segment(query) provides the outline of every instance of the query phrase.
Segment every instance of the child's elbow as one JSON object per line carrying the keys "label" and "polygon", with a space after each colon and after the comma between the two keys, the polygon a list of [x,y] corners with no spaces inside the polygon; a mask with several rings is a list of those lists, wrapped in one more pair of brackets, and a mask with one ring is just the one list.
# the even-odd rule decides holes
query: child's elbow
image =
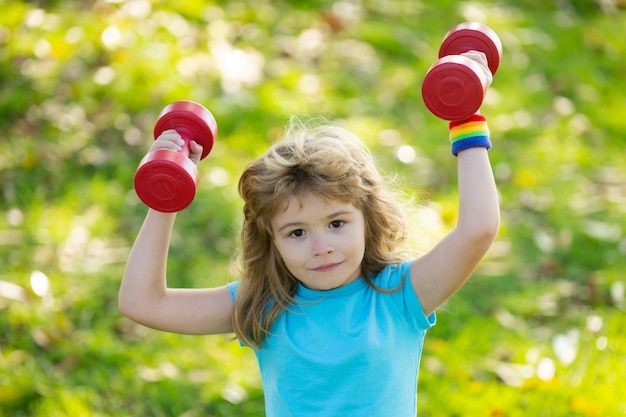
{"label": "child's elbow", "polygon": [[489,219],[482,222],[477,226],[473,232],[473,239],[477,245],[484,247],[486,251],[490,246],[491,246],[495,240],[499,232],[500,226],[500,221],[498,216],[493,218]]}
{"label": "child's elbow", "polygon": [[136,304],[128,297],[121,291],[118,296],[118,308],[121,314],[126,317],[134,321],[139,321],[137,320],[138,314]]}
{"label": "child's elbow", "polygon": [[119,297],[118,300],[118,308],[121,314],[126,317],[132,319],[132,311],[127,303],[123,301],[121,297]]}
{"label": "child's elbow", "polygon": [[494,241],[499,233],[500,223],[499,217],[491,217],[478,220],[461,225],[461,230],[464,235],[467,242],[472,247],[483,252],[487,251]]}
{"label": "child's elbow", "polygon": [[492,241],[496,238],[499,232],[500,226],[500,220],[499,216],[496,216],[493,218],[485,224],[484,229],[484,233],[486,237],[487,238]]}

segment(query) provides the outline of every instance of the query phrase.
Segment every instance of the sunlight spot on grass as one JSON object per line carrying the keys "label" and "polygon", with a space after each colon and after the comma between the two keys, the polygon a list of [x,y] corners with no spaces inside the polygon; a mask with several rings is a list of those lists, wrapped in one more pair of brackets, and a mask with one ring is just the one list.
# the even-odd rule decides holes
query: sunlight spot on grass
{"label": "sunlight spot on grass", "polygon": [[409,145],[402,145],[398,150],[396,155],[397,155],[398,160],[406,164],[410,163],[414,161],[416,157],[416,153],[414,148]]}
{"label": "sunlight spot on grass", "polygon": [[111,83],[115,79],[116,75],[115,71],[112,67],[106,66],[105,67],[101,67],[97,69],[95,73],[93,78],[95,83],[101,85],[107,85]]}
{"label": "sunlight spot on grass", "polygon": [[19,226],[23,223],[24,217],[24,216],[23,212],[19,209],[14,207],[9,210],[7,214],[7,220],[9,225],[14,226],[14,227]]}
{"label": "sunlight spot on grass", "polygon": [[26,59],[21,65],[20,70],[23,75],[27,77],[34,78],[45,78],[50,76],[55,68],[55,64],[53,60],[44,60]]}
{"label": "sunlight spot on grass", "polygon": [[157,382],[161,380],[162,376],[158,369],[145,367],[140,370],[138,374],[140,378],[148,382]]}
{"label": "sunlight spot on grass", "polygon": [[34,9],[28,12],[25,18],[24,22],[27,27],[31,28],[35,28],[40,26],[44,23],[46,16],[45,10],[37,8],[39,9]]}
{"label": "sunlight spot on grass", "polygon": [[352,69],[361,73],[374,74],[379,70],[381,63],[376,50],[369,44],[352,39],[353,40],[348,39],[337,43],[337,48],[348,67],[347,70]]}
{"label": "sunlight spot on grass", "polygon": [[402,137],[399,131],[394,129],[384,129],[379,132],[377,137],[378,143],[384,146],[392,146],[396,145],[401,142]]}
{"label": "sunlight spot on grass", "polygon": [[189,78],[201,76],[205,75],[215,66],[210,55],[206,53],[199,53],[181,58],[176,65],[176,69],[181,76]]}
{"label": "sunlight spot on grass", "polygon": [[621,238],[622,234],[621,228],[618,224],[614,224],[600,221],[588,220],[583,224],[583,232],[589,236],[598,240],[605,241],[617,241]]}
{"label": "sunlight spot on grass", "polygon": [[544,253],[550,253],[554,251],[556,245],[554,237],[550,235],[547,231],[543,230],[537,230],[534,234],[534,241],[536,246]]}
{"label": "sunlight spot on grass", "polygon": [[324,35],[321,31],[314,29],[307,29],[302,32],[298,38],[297,46],[299,51],[304,55],[312,56],[316,55],[316,51],[323,46],[324,42]]}
{"label": "sunlight spot on grass", "polygon": [[125,130],[124,131],[123,138],[125,142],[129,145],[134,146],[138,146],[142,144],[143,140],[143,133],[138,127],[132,126]]}
{"label": "sunlight spot on grass", "polygon": [[588,117],[582,114],[575,114],[571,119],[568,124],[569,127],[572,133],[580,135],[590,130],[591,124]]}
{"label": "sunlight spot on grass", "polygon": [[465,3],[461,3],[460,11],[464,18],[468,21],[484,21],[486,17],[486,13],[483,6],[477,3],[473,2],[467,2]]}
{"label": "sunlight spot on grass", "polygon": [[102,33],[101,39],[105,47],[109,49],[113,49],[118,47],[122,42],[122,34],[119,28],[115,25],[108,26]]}
{"label": "sunlight spot on grass", "polygon": [[83,38],[85,32],[83,28],[78,26],[74,26],[67,30],[67,31],[64,38],[67,43],[72,44],[76,44],[80,42]]}
{"label": "sunlight spot on grass", "polygon": [[541,295],[537,300],[538,307],[543,315],[551,317],[556,315],[558,312],[558,295],[554,293],[550,292]]}
{"label": "sunlight spot on grass", "polygon": [[68,131],[73,128],[78,128],[86,126],[88,123],[85,112],[82,106],[78,105],[69,105],[66,106],[62,115],[57,122],[59,129],[63,131]]}
{"label": "sunlight spot on grass", "polygon": [[227,170],[221,167],[215,167],[210,170],[206,176],[207,181],[213,186],[219,187],[221,186],[225,186],[229,184],[230,178],[229,174]]}
{"label": "sunlight spot on grass", "polygon": [[162,374],[167,377],[172,379],[178,377],[179,373],[179,371],[177,367],[173,364],[169,362],[165,362],[161,364],[160,364],[159,368]]}
{"label": "sunlight spot on grass", "polygon": [[565,97],[556,97],[553,102],[553,106],[555,110],[559,115],[563,116],[567,116],[573,114],[575,110],[573,102],[569,99]]}
{"label": "sunlight spot on grass", "polygon": [[166,379],[174,379],[178,377],[180,372],[177,366],[169,362],[163,362],[156,368],[144,367],[139,370],[139,377],[146,381],[151,382],[157,382]]}
{"label": "sunlight spot on grass", "polygon": [[531,364],[537,364],[541,358],[541,351],[536,347],[531,347],[526,351],[525,356],[526,361]]}
{"label": "sunlight spot on grass", "polygon": [[263,56],[255,51],[246,51],[235,48],[226,41],[222,40],[215,42],[211,42],[210,49],[221,72],[221,80],[222,88],[228,93],[232,94],[237,93],[244,87],[253,87],[257,85],[262,81],[263,77],[262,69],[265,62]]}
{"label": "sunlight spot on grass", "polygon": [[20,286],[10,282],[0,280],[0,296],[5,298],[17,301],[25,301],[27,298],[27,293],[25,289]]}
{"label": "sunlight spot on grass", "polygon": [[443,237],[448,230],[445,223],[442,214],[442,208],[434,204],[430,204],[417,207],[407,213],[408,223],[414,226],[409,235],[407,243],[409,248],[422,252],[433,245],[437,241]]}
{"label": "sunlight spot on grass", "polygon": [[548,34],[540,30],[533,28],[528,28],[524,29],[521,29],[517,31],[520,42],[523,45],[533,45],[538,46],[545,50],[553,50],[556,46],[554,39]]}
{"label": "sunlight spot on grass", "polygon": [[558,334],[554,336],[552,343],[553,350],[558,360],[564,365],[569,365],[573,363],[577,356],[580,334],[579,330],[573,329],[564,334]]}
{"label": "sunlight spot on grass", "polygon": [[539,362],[537,366],[536,373],[538,378],[545,381],[548,381],[554,378],[556,372],[556,368],[553,359],[543,357]]}
{"label": "sunlight spot on grass", "polygon": [[299,84],[299,90],[308,95],[312,95],[318,93],[321,89],[321,83],[320,79],[317,75],[313,74],[304,74],[301,78]]}
{"label": "sunlight spot on grass", "polygon": [[334,14],[344,25],[349,24],[355,24],[362,20],[364,13],[362,8],[359,2],[347,1],[339,1],[334,3],[332,7],[332,11]]}
{"label": "sunlight spot on grass", "polygon": [[506,113],[500,114],[496,116],[492,119],[493,126],[497,129],[503,131],[507,131],[512,129],[521,128],[525,128],[531,126],[533,121],[532,116],[526,111],[521,110],[513,113]]}
{"label": "sunlight spot on grass", "polygon": [[163,11],[159,11],[154,14],[154,20],[163,27],[167,30],[174,36],[178,38],[183,38],[191,33],[191,27],[188,21],[181,16],[175,13],[170,13]]}
{"label": "sunlight spot on grass", "polygon": [[603,327],[603,319],[599,316],[595,315],[591,315],[589,316],[588,316],[586,321],[587,327],[589,330],[595,333],[599,332]]}
{"label": "sunlight spot on grass", "polygon": [[517,317],[512,314],[507,310],[501,307],[495,314],[495,318],[500,324],[506,328],[520,330],[524,328],[525,324],[523,320]]}
{"label": "sunlight spot on grass", "polygon": [[224,39],[228,37],[231,32],[231,27],[228,23],[223,20],[219,19],[213,19],[209,25],[207,29],[210,37],[216,39]]}
{"label": "sunlight spot on grass", "polygon": [[30,281],[31,287],[34,293],[40,297],[43,297],[47,295],[50,287],[49,280],[46,274],[40,271],[36,271],[31,272]]}
{"label": "sunlight spot on grass", "polygon": [[423,364],[424,368],[428,370],[428,372],[433,374],[442,375],[445,373],[446,368],[443,362],[435,356],[429,355],[423,358]]}
{"label": "sunlight spot on grass", "polygon": [[490,88],[487,92],[484,98],[483,102],[485,105],[494,106],[498,105],[501,101],[502,96],[498,91],[496,88]]}
{"label": "sunlight spot on grass", "polygon": [[535,367],[524,364],[515,364],[504,362],[497,362],[494,367],[495,374],[505,383],[510,386],[519,387],[528,379],[534,376],[535,372]]}
{"label": "sunlight spot on grass", "polygon": [[601,351],[603,351],[607,348],[608,344],[608,338],[604,336],[600,336],[596,341],[596,348]]}
{"label": "sunlight spot on grass", "polygon": [[33,51],[35,55],[36,56],[41,59],[45,58],[49,56],[52,49],[50,44],[47,40],[43,39],[39,39],[34,46]]}
{"label": "sunlight spot on grass", "polygon": [[127,13],[131,17],[137,19],[144,19],[148,17],[152,10],[151,2],[144,0],[130,0],[124,4],[121,10]]}
{"label": "sunlight spot on grass", "polygon": [[613,303],[619,306],[623,306],[625,299],[625,294],[626,290],[624,282],[618,281],[612,284],[610,288],[610,292]]}
{"label": "sunlight spot on grass", "polygon": [[242,403],[244,401],[248,398],[247,391],[241,386],[231,381],[229,381],[220,393],[223,398],[231,403],[236,404]]}
{"label": "sunlight spot on grass", "polygon": [[24,240],[24,233],[19,230],[0,230],[0,245],[19,245],[23,244]]}

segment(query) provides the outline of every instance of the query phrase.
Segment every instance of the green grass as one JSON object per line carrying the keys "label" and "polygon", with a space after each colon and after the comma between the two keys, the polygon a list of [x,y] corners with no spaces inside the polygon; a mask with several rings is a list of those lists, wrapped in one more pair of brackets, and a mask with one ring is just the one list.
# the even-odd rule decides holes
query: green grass
{"label": "green grass", "polygon": [[[422,241],[431,241],[452,227],[456,218],[456,167],[448,148],[446,123],[430,115],[421,100],[421,80],[434,59],[445,31],[464,20],[483,20],[499,34],[504,45],[503,60],[482,110],[489,119],[494,147],[490,153],[501,197],[502,225],[496,244],[467,285],[438,312],[438,323],[426,338],[419,384],[418,411],[423,417],[482,416],[614,417],[626,414],[626,403],[619,388],[626,371],[625,285],[626,255],[626,163],[623,154],[626,127],[623,24],[626,11],[621,3],[581,1],[422,2],[395,0],[372,2],[187,2],[25,2],[4,0],[0,22],[0,416],[263,416],[263,394],[253,353],[228,337],[195,337],[160,333],[137,325],[122,317],[117,308],[117,293],[126,256],[146,211],[132,190],[133,173],[152,140],[152,128],[161,109],[173,100],[190,99],[206,104],[218,121],[219,135],[211,155],[200,164],[201,183],[193,204],[178,216],[168,268],[170,285],[186,287],[214,286],[228,282],[237,245],[241,204],[235,190],[241,168],[276,138],[290,114],[324,116],[355,130],[371,148],[385,171],[396,173],[403,190],[433,202],[426,206],[434,222]],[[410,163],[399,162],[396,151],[405,144],[415,149],[416,159]],[[226,69],[230,58],[249,60]]]}

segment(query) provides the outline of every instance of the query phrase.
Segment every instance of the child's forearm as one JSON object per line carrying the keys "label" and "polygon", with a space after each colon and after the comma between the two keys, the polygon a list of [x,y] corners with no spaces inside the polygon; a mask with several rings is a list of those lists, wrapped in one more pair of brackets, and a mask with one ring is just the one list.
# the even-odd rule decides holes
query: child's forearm
{"label": "child's forearm", "polygon": [[485,148],[471,148],[458,153],[459,211],[457,229],[465,234],[471,239],[475,239],[477,245],[484,246],[485,250],[490,246],[498,231],[500,219],[499,203],[497,190],[487,151]]}
{"label": "child's forearm", "polygon": [[149,210],[139,233],[131,250],[124,273],[119,295],[119,307],[123,314],[141,323],[143,315],[149,315],[155,306],[165,294],[167,289],[166,274],[167,258],[171,235],[176,213],[165,213]]}

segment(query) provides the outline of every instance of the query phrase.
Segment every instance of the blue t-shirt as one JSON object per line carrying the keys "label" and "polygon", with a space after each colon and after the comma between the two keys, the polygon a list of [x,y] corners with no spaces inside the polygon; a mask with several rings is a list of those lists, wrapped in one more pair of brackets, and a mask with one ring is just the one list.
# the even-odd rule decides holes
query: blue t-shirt
{"label": "blue t-shirt", "polygon": [[[435,325],[435,313],[426,317],[410,282],[410,261],[401,264],[388,266],[375,278],[374,283],[382,289],[393,289],[399,286],[405,276],[404,284],[399,291],[387,294],[374,290],[361,278],[345,286],[326,291],[315,291],[300,285],[295,296],[296,303],[278,317],[271,328],[271,334],[259,350],[255,350],[264,388],[266,412],[267,417],[307,416],[326,417],[330,416],[415,417],[418,369],[426,330]],[[233,299],[238,285],[232,282],[229,286]]]}

